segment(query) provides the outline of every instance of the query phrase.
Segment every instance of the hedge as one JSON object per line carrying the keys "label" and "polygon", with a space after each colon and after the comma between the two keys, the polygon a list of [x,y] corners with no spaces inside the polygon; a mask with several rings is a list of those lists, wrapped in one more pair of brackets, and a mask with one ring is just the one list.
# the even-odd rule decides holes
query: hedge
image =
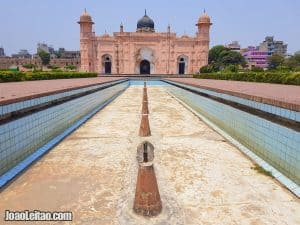
{"label": "hedge", "polygon": [[23,81],[42,80],[61,79],[80,78],[97,77],[97,73],[77,72],[26,72],[20,72],[4,71],[0,71],[0,82],[8,82]]}
{"label": "hedge", "polygon": [[207,79],[225,80],[246,81],[253,82],[272,83],[283,84],[296,85],[300,85],[300,73],[282,72],[241,72],[239,73],[203,73],[195,75],[194,74],[194,78]]}

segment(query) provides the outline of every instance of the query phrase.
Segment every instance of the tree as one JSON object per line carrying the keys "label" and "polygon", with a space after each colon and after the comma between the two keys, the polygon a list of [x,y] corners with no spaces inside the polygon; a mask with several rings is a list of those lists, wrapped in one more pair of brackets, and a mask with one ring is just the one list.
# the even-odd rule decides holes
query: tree
{"label": "tree", "polygon": [[209,52],[209,65],[211,69],[215,72],[223,70],[229,66],[232,65],[236,66],[235,69],[239,66],[245,66],[246,62],[244,58],[239,52],[233,51],[232,50],[221,45],[220,45],[213,47]]}
{"label": "tree", "polygon": [[200,68],[200,73],[210,73],[214,72],[214,69],[211,67],[213,66],[207,65]]}
{"label": "tree", "polygon": [[276,70],[278,67],[283,65],[284,61],[284,57],[280,55],[275,54],[269,57],[268,58],[268,69],[271,70]]}
{"label": "tree", "polygon": [[227,51],[228,49],[222,45],[216,45],[218,46],[214,46],[211,50],[210,48],[209,55],[208,63],[210,64],[215,63],[220,61],[220,56],[223,51]]}
{"label": "tree", "polygon": [[38,53],[39,56],[42,62],[42,65],[46,66],[47,65],[50,63],[50,53],[46,52],[42,50],[41,49]]}
{"label": "tree", "polygon": [[296,69],[300,67],[300,53],[296,53],[296,54],[288,58],[284,61],[284,66],[288,67],[291,70],[298,70]]}
{"label": "tree", "polygon": [[238,52],[234,51],[229,50],[231,51],[223,51],[220,56],[221,56],[221,61],[224,66],[235,65],[239,65],[243,66],[245,65],[245,61],[244,57]]}

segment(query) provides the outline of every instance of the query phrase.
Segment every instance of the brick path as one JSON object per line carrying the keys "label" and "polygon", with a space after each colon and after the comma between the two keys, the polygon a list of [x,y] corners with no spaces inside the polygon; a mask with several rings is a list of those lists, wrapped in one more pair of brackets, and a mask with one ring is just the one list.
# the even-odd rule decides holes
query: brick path
{"label": "brick path", "polygon": [[205,79],[185,78],[170,78],[169,80],[186,84],[196,86],[201,88],[215,91],[232,95],[256,101],[289,109],[294,110],[300,112],[300,86],[288,85],[273,84],[261,83],[257,83],[237,81],[209,80]]}
{"label": "brick path", "polygon": [[[211,80],[188,78],[170,78],[167,80],[175,81],[199,87],[248,99],[293,110],[300,112],[300,86],[286,85],[247,82],[233,81]],[[66,79],[58,80],[29,81],[25,82],[0,83],[0,105],[11,103],[23,100],[55,93],[68,90],[107,82],[122,79],[125,77],[98,77],[96,78]]]}
{"label": "brick path", "polygon": [[18,82],[4,83],[0,83],[0,105],[2,105],[20,101],[22,100],[29,99],[42,96],[56,93],[78,88],[88,86],[99,84],[116,80],[125,79],[118,77],[98,77],[96,78],[88,78],[72,79],[50,80],[32,81]]}

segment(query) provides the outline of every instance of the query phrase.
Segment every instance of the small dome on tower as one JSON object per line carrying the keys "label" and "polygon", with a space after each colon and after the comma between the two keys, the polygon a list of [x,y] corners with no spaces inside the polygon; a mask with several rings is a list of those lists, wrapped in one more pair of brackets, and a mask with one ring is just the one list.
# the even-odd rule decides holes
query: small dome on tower
{"label": "small dome on tower", "polygon": [[210,24],[211,22],[211,20],[208,14],[204,11],[204,12],[199,18],[198,22],[199,24],[208,23]]}
{"label": "small dome on tower", "polygon": [[85,10],[80,17],[80,21],[78,22],[86,22],[93,23],[92,18],[87,12],[86,10]]}
{"label": "small dome on tower", "polygon": [[154,22],[146,13],[146,9],[145,11],[145,15],[138,21],[137,26],[137,31],[143,31],[154,32],[155,27]]}

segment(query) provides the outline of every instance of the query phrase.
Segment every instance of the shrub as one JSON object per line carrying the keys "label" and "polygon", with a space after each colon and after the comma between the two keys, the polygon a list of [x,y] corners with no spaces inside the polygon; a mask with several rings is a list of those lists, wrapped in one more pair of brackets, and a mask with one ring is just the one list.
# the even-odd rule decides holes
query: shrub
{"label": "shrub", "polygon": [[56,70],[60,68],[59,66],[55,65],[48,65],[47,68],[49,69]]}
{"label": "shrub", "polygon": [[239,69],[239,66],[237,65],[228,65],[224,70],[224,72],[230,72],[237,73]]}
{"label": "shrub", "polygon": [[207,66],[203,66],[200,70],[200,73],[210,73],[214,72],[213,69],[213,67],[209,65],[205,65]]}
{"label": "shrub", "polygon": [[19,72],[5,71],[0,71],[0,82],[7,82],[20,81],[24,81],[25,79],[24,73]]}
{"label": "shrub", "polygon": [[73,71],[69,72],[43,72],[37,71],[31,72],[20,72],[4,71],[0,71],[0,82],[12,82],[16,81],[35,80],[42,80],[61,79],[80,78],[97,77],[97,73],[77,72]]}
{"label": "shrub", "polygon": [[254,72],[264,72],[264,69],[261,67],[260,67],[255,66],[251,68],[251,71]]}
{"label": "shrub", "polygon": [[270,71],[266,72],[256,72],[224,73],[206,73],[202,74],[194,75],[194,78],[206,79],[227,80],[245,81],[254,82],[272,83],[285,84],[296,85],[300,85],[300,73],[294,73],[282,71],[275,71],[271,72]]}
{"label": "shrub", "polygon": [[74,65],[68,65],[64,67],[66,68],[65,69],[71,70],[75,70],[77,67]]}
{"label": "shrub", "polygon": [[37,66],[31,63],[26,63],[28,64],[23,64],[22,66],[27,69],[31,69],[36,67]]}

